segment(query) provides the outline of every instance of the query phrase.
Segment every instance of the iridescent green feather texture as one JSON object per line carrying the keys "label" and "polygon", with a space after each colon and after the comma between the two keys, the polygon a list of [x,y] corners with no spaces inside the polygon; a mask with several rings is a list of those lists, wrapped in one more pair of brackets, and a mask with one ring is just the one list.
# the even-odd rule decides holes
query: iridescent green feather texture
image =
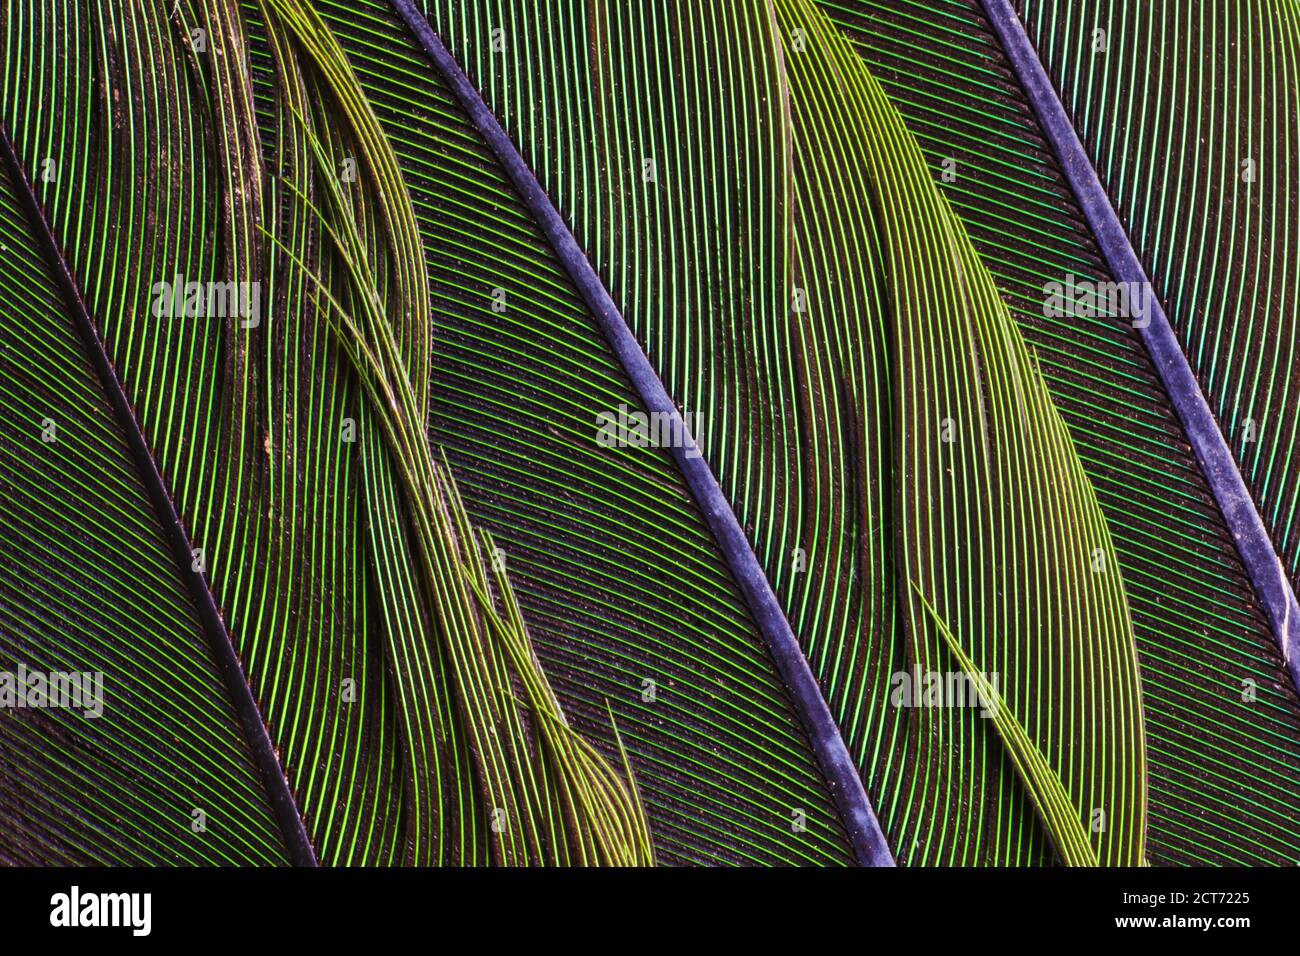
{"label": "iridescent green feather texture", "polygon": [[[888,861],[906,865],[1070,866],[1290,862],[1299,851],[1300,704],[1187,432],[1127,315],[1052,316],[1042,291],[1066,276],[1104,282],[1108,266],[980,0],[420,0],[3,0],[0,199],[0,666],[103,672],[111,692],[101,718],[57,709],[0,714],[0,863],[499,866],[846,865],[865,862],[855,811],[878,826]],[[1284,291],[1300,260],[1296,3],[1024,1],[1014,7],[1154,283],[1289,578],[1297,577],[1295,304]],[[659,388],[692,428],[693,440],[600,441],[603,423],[649,410]],[[1161,24],[1182,53],[1139,77],[1146,22]],[[1196,203],[1209,210],[1187,243],[1178,230]],[[1239,153],[1278,173],[1243,181]]]}
{"label": "iridescent green feather texture", "polygon": [[[321,221],[341,265],[349,308],[317,273],[310,276],[321,301],[321,317],[334,329],[357,374],[384,437],[414,532],[420,581],[438,631],[415,639],[441,643],[451,680],[443,692],[455,697],[457,717],[467,736],[490,817],[494,858],[503,865],[654,865],[654,853],[648,826],[631,777],[620,777],[600,753],[571,728],[543,672],[492,538],[473,528],[445,461],[436,462],[423,426],[428,417],[427,380],[413,377],[404,355],[424,356],[429,340],[428,285],[413,214],[396,160],[330,30],[306,5],[288,0],[269,0],[277,15],[267,18],[271,32],[281,17],[305,58],[322,79],[308,84],[318,124],[328,115],[344,118],[340,146],[351,149],[362,183],[374,182],[374,188],[349,197],[340,174],[344,156],[331,156],[306,117],[299,113],[315,164],[315,187],[325,197],[322,211],[302,192],[295,193]],[[280,62],[285,85],[299,89],[305,80],[291,53]],[[385,297],[376,261],[384,263],[392,286]],[[285,250],[296,266],[307,270],[303,251]],[[496,571],[490,580],[485,572],[486,551]],[[382,240],[362,231],[382,228]]]}

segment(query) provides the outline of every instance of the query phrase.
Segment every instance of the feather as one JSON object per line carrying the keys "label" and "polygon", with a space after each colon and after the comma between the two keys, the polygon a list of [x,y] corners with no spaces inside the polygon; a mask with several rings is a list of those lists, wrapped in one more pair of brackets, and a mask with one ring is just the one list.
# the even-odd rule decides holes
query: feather
{"label": "feather", "polygon": [[[1097,289],[1113,280],[1063,172],[980,2],[828,2],[821,4],[895,102],[1038,359],[1114,537],[1140,657],[1149,774],[1148,852],[1153,864],[1278,864],[1298,858],[1293,822],[1300,808],[1292,781],[1300,770],[1300,708],[1270,628],[1219,508],[1130,315],[1103,309],[1055,312],[1047,307],[1051,283]],[[1114,75],[1105,87],[1096,73],[1095,93],[1116,93],[1115,76],[1144,78],[1148,67],[1115,69],[1135,47],[1112,32],[1107,54],[1092,53],[1091,10],[1083,17],[1079,8],[1069,17],[1044,14],[1025,21],[1051,71],[1063,30],[1075,39],[1071,75],[1086,76],[1089,63]],[[1166,159],[1182,164],[1180,149],[1168,149],[1131,174],[1158,191]],[[1268,36],[1234,5],[1217,5],[1213,20]],[[1143,54],[1166,76],[1190,60],[1154,49]],[[1077,124],[1099,129],[1081,99],[1063,99]],[[1105,183],[1111,170],[1110,151],[1092,153]],[[1163,12],[1179,23],[1191,6],[1171,5]],[[1278,221],[1287,214],[1281,188],[1272,198]],[[1261,75],[1285,79],[1280,58]],[[1124,18],[1147,15],[1142,4],[1111,4],[1135,11]],[[1187,212],[1192,225],[1218,212]],[[1171,110],[1183,94],[1167,93],[1161,101]],[[1140,249],[1141,227],[1129,222],[1129,234]],[[1291,122],[1280,105],[1271,123]],[[1205,151],[1206,175],[1219,159]],[[1217,124],[1224,113],[1217,109],[1204,123]],[[1222,92],[1192,98],[1206,104]],[[1230,418],[1219,418],[1226,434],[1233,428]],[[1132,124],[1113,120],[1117,134]],[[1158,289],[1166,312],[1172,302]]]}
{"label": "feather", "polygon": [[[414,223],[396,161],[328,29],[305,8],[288,0],[273,0],[330,86],[330,91],[356,138],[359,164],[374,177],[376,200],[383,210],[358,217],[333,172],[337,165],[309,129],[309,139],[328,203],[324,227],[344,264],[355,310],[348,310],[321,284],[332,323],[361,380],[391,452],[418,543],[420,573],[444,643],[456,700],[492,811],[495,853],[499,862],[516,864],[533,862],[631,864],[654,862],[648,829],[630,783],[619,780],[602,756],[570,728],[537,660],[504,573],[497,567],[496,586],[510,613],[505,619],[496,611],[475,534],[448,471],[434,462],[423,430],[428,411],[404,358],[410,353],[427,360],[427,293],[422,254],[412,242]],[[384,224],[392,246],[387,262],[396,262],[393,299],[384,303],[358,219]],[[515,698],[515,683],[522,685],[527,710],[538,727],[527,728],[524,709]],[[404,337],[387,316],[407,317],[412,332]],[[490,553],[497,553],[489,535],[483,542]],[[410,707],[410,719],[418,717],[418,706]],[[539,759],[549,766],[539,774]]]}
{"label": "feather", "polygon": [[[1251,556],[1179,396],[1163,392],[1171,361],[1243,477],[1263,557],[1292,570],[1285,467],[1290,391],[1277,353],[1252,366],[1260,320],[1213,315],[1201,288],[1174,290],[1196,269],[1227,295],[1233,253],[1184,258],[1134,213],[1153,187],[1131,171],[1178,130],[1159,115],[1139,142],[1114,144],[1136,45],[1081,79],[1075,67],[1091,21],[1068,3],[932,3],[927,0],[685,0],[668,6],[561,1],[512,9],[481,0],[14,0],[0,22],[11,56],[0,91],[0,234],[22,254],[0,265],[1,350],[24,361],[0,366],[3,508],[0,669],[105,671],[104,716],[33,707],[0,726],[0,855],[4,861],[637,865],[687,863],[1132,865],[1287,857],[1285,773],[1300,756],[1300,706],[1258,605],[1274,607]],[[1077,207],[1046,108],[1083,130],[1065,162],[1097,174],[1180,339],[1157,369],[1118,316],[1079,324],[1042,308],[1056,273],[1108,278],[1104,228]],[[1237,365],[1270,393],[1245,413],[1280,424],[1252,459],[1228,396],[1244,389]],[[1224,229],[1259,238],[1251,205],[1194,184]],[[1261,787],[1281,803],[1258,810],[1227,780],[1245,749],[1261,755]],[[1285,48],[1290,14],[1260,7],[1225,24]],[[1231,59],[1239,76],[1287,78],[1244,43]],[[1050,84],[1016,73],[1012,41],[1038,47]],[[1249,191],[1285,223],[1289,192]],[[1236,706],[1242,678],[1262,686],[1263,706]],[[1284,141],[1294,114],[1281,109],[1262,135]],[[62,438],[36,445],[43,414]]]}

